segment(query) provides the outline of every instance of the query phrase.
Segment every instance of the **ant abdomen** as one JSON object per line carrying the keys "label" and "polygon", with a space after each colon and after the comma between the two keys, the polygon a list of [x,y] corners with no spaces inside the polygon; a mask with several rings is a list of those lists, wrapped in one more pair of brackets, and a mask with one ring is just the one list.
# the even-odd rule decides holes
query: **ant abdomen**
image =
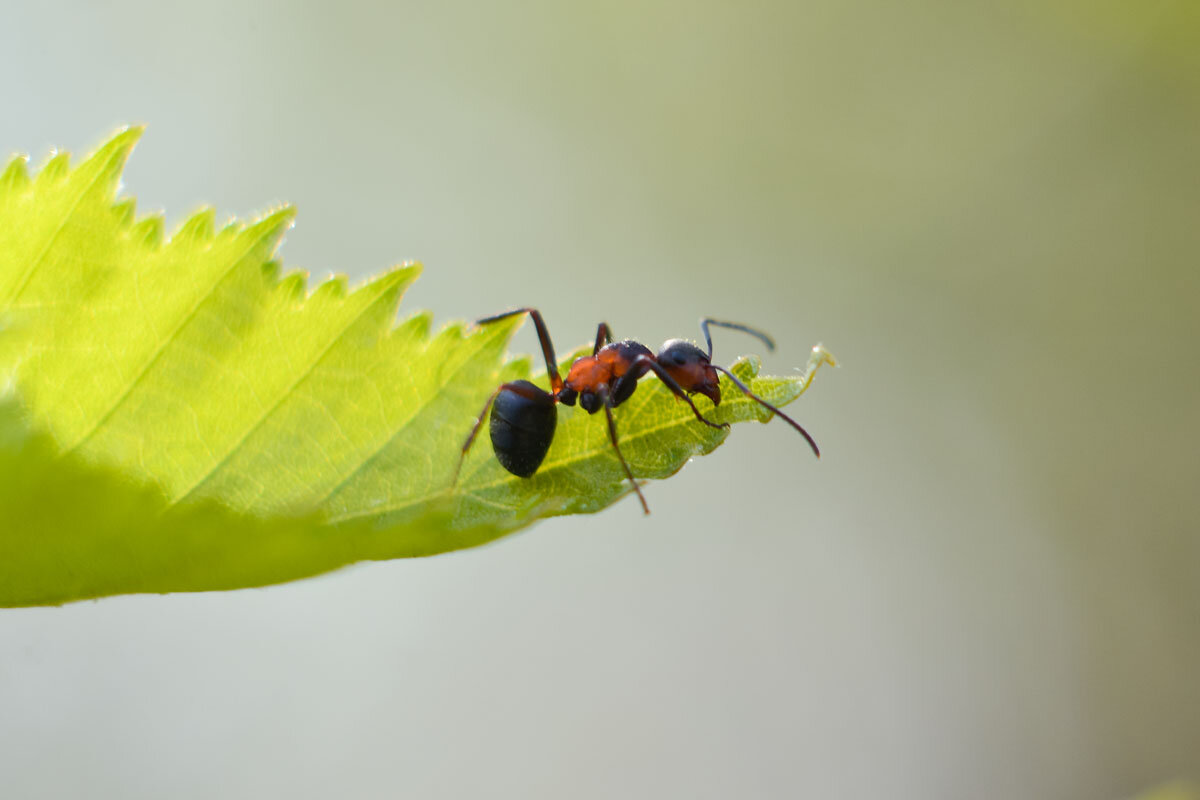
{"label": "ant abdomen", "polygon": [[490,414],[489,429],[495,455],[503,467],[511,473],[524,478],[530,477],[537,471],[545,457],[554,436],[557,418],[554,396],[527,381],[519,380],[504,386],[497,394]]}

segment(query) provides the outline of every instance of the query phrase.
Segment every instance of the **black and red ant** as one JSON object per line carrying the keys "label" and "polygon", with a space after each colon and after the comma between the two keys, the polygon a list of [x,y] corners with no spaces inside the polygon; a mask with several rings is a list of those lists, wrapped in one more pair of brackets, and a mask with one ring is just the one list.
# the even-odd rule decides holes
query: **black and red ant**
{"label": "black and red ant", "polygon": [[816,455],[820,455],[817,445],[805,429],[773,405],[760,398],[727,369],[710,363],[713,349],[709,325],[741,331],[759,339],[772,351],[776,344],[769,336],[748,326],[706,318],[700,322],[708,353],[686,340],[672,339],[665,342],[657,355],[636,340],[613,341],[610,327],[602,321],[598,328],[592,355],[575,359],[564,382],[560,376],[551,339],[539,311],[532,308],[520,308],[476,321],[481,326],[521,314],[529,314],[535,325],[544,356],[551,387],[550,393],[523,379],[501,385],[490,395],[462,448],[459,470],[478,433],[490,405],[490,435],[497,461],[512,474],[526,478],[535,474],[545,457],[555,434],[557,415],[555,404],[579,405],[590,414],[605,409],[610,440],[618,458],[647,515],[649,507],[619,447],[612,409],[629,399],[642,376],[652,371],[676,397],[687,402],[698,421],[719,430],[730,426],[705,419],[688,395],[700,393],[719,406],[721,397],[718,372],[727,376],[740,391],[790,424],[804,437]]}

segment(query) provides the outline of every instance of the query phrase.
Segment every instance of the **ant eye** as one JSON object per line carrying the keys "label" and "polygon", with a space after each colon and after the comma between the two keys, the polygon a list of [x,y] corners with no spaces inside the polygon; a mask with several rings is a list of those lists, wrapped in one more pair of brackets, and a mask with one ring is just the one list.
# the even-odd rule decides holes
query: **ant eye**
{"label": "ant eye", "polygon": [[671,358],[674,363],[681,366],[687,363],[688,359],[684,354],[677,352],[672,354]]}

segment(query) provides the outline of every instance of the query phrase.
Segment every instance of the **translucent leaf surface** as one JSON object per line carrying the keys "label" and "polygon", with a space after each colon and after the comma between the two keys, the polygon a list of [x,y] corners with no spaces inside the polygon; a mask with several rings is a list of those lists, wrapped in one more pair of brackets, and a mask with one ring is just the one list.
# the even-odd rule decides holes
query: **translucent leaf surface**
{"label": "translucent leaf surface", "polygon": [[[314,574],[354,561],[431,554],[481,544],[548,516],[600,510],[630,491],[608,441],[604,418],[563,406],[556,437],[541,470],[531,479],[515,478],[496,463],[484,434],[451,487],[460,447],[487,395],[503,380],[529,376],[529,360],[505,361],[505,348],[520,319],[471,330],[455,324],[434,332],[425,312],[394,322],[401,295],[420,273],[417,264],[395,268],[352,290],[338,277],[309,290],[303,274],[282,275],[274,254],[294,212],[282,208],[251,224],[216,225],[211,210],[193,215],[165,242],[159,217],[136,220],[133,201],[115,199],[121,169],[141,130],[126,130],[74,169],[58,154],[31,177],[23,160],[13,160],[0,176],[0,366],[9,383],[0,410],[0,605],[55,603],[116,593],[221,589],[268,584]],[[616,410],[623,450],[638,478],[666,478],[695,455],[712,451],[729,432],[705,427],[656,380],[646,378],[632,399]],[[786,404],[801,394],[828,353],[816,348],[805,377],[759,378],[757,360],[743,359],[733,370],[771,403]],[[701,398],[699,407],[716,422],[770,418],[726,381],[718,409]]]}

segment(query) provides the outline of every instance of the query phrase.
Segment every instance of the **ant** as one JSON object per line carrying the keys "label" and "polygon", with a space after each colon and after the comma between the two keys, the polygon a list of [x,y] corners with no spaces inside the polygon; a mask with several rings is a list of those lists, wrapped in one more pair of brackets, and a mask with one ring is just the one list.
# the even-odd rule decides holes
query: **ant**
{"label": "ant", "polygon": [[532,308],[520,308],[476,321],[479,326],[527,313],[534,322],[546,363],[551,389],[550,393],[523,379],[498,386],[484,405],[478,419],[462,447],[454,482],[491,406],[490,435],[497,461],[510,473],[527,479],[537,472],[552,442],[557,422],[556,402],[573,407],[577,403],[591,415],[604,408],[612,446],[647,515],[650,509],[620,450],[612,409],[629,399],[642,376],[652,371],[676,397],[686,402],[700,422],[717,429],[729,428],[729,423],[717,424],[705,418],[688,395],[699,393],[709,398],[715,406],[720,404],[719,372],[727,376],[741,392],[782,418],[804,437],[818,458],[820,454],[815,442],[805,429],[769,402],[757,396],[727,369],[710,363],[713,349],[709,325],[741,331],[759,339],[773,352],[775,343],[768,335],[744,325],[705,318],[700,324],[708,349],[707,353],[691,342],[677,338],[666,341],[657,355],[635,340],[614,341],[608,323],[600,322],[592,354],[575,359],[565,380],[560,376],[552,343],[540,312]]}

